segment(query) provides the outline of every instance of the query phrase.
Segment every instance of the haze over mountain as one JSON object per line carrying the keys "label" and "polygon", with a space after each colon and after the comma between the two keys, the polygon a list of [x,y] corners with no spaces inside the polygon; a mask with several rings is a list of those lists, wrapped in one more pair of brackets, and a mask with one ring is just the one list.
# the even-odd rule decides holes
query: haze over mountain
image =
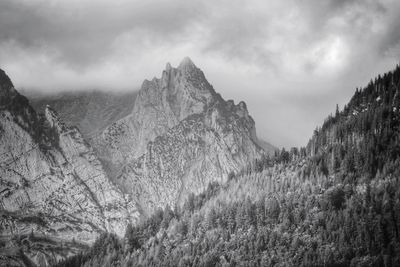
{"label": "haze over mountain", "polygon": [[95,136],[105,129],[105,128],[119,119],[131,113],[135,102],[137,91],[127,92],[119,92],[113,93],[110,91],[90,90],[86,91],[67,92],[56,94],[48,94],[38,91],[26,91],[24,96],[28,97],[33,108],[39,113],[43,113],[47,105],[53,106],[62,120],[69,126],[77,126],[87,141],[90,141]]}
{"label": "haze over mountain", "polygon": [[[282,150],[270,157],[256,136],[255,124],[244,102],[225,101],[205,78],[204,74],[188,57],[175,68],[168,63],[160,78],[145,80],[135,99],[131,112],[124,116],[125,109],[120,107],[108,117],[110,125],[96,130],[89,145],[76,127],[67,127],[49,105],[41,115],[30,106],[28,99],[17,92],[8,76],[0,70],[0,199],[1,209],[0,264],[10,266],[54,265],[65,266],[153,265],[158,266],[197,265],[201,266],[232,265],[268,266],[279,264],[286,266],[396,266],[400,264],[399,214],[400,206],[399,174],[400,154],[399,134],[400,120],[400,68],[377,77],[362,89],[358,89],[345,107],[328,116],[323,125],[317,128],[306,147]],[[71,119],[70,108],[59,107]],[[88,99],[101,102],[101,98],[91,98],[98,93],[90,93]],[[123,103],[121,97],[111,103]],[[98,112],[88,109],[92,115]]]}
{"label": "haze over mountain", "polygon": [[153,77],[167,61],[177,66],[184,55],[188,55],[207,72],[207,77],[225,98],[246,102],[259,131],[259,136],[279,147],[304,146],[316,126],[322,123],[325,115],[334,110],[337,103],[341,108],[353,94],[355,88],[361,86],[367,80],[393,67],[400,58],[399,34],[400,22],[400,1],[394,0],[265,0],[242,1],[218,0],[214,1],[156,0],[96,0],[47,1],[43,0],[1,0],[0,5],[0,64],[12,76],[16,88],[39,89],[49,92],[64,90],[95,88],[110,90],[130,90],[140,87],[143,77]]}
{"label": "haze over mountain", "polygon": [[[51,265],[66,256],[76,254],[103,232],[115,233],[121,237],[127,225],[149,216],[159,208],[181,206],[190,194],[203,192],[210,182],[226,182],[229,175],[243,170],[248,164],[271,154],[274,150],[264,151],[256,135],[255,124],[248,112],[244,101],[236,104],[231,100],[225,101],[206,80],[204,74],[189,58],[185,58],[176,69],[168,63],[160,79],[145,80],[140,92],[120,95],[92,92],[66,95],[33,97],[33,102],[40,114],[34,110],[27,99],[16,91],[7,75],[1,71],[0,94],[0,146],[1,154],[0,169],[1,232],[4,243],[0,259],[5,263]],[[75,126],[67,126],[49,104],[53,104],[69,124],[77,123],[84,132],[83,136]],[[16,242],[9,242],[17,236]],[[20,244],[30,244],[26,248]]]}
{"label": "haze over mountain", "polygon": [[378,76],[362,89],[358,89],[343,110],[337,109],[335,113],[327,117],[323,125],[316,130],[305,148],[293,148],[289,151],[282,149],[276,157],[264,158],[221,183],[211,182],[206,190],[198,194],[191,194],[180,208],[156,210],[149,218],[135,225],[129,225],[123,240],[111,234],[103,234],[86,253],[71,258],[57,265],[61,267],[73,264],[80,266],[366,266],[400,266],[400,90],[400,66],[394,70]]}
{"label": "haze over mountain", "polygon": [[[139,216],[133,202],[114,185],[109,180],[93,150],[82,137],[77,128],[65,126],[51,108],[47,106],[43,115],[38,115],[30,105],[27,99],[16,91],[8,76],[0,69],[0,194],[1,218],[0,218],[2,246],[0,258],[0,265],[28,265],[31,260],[42,265],[51,265],[70,253],[77,253],[83,246],[76,244],[73,239],[85,244],[92,242],[101,232],[108,231],[122,236],[128,223],[136,220]],[[22,253],[19,249],[21,243],[28,234],[35,234],[37,242],[32,244],[29,250]]]}
{"label": "haze over mountain", "polygon": [[250,117],[244,102],[235,105],[232,100],[226,101],[220,96],[208,82],[203,73],[189,58],[185,58],[176,69],[168,63],[160,79],[145,80],[136,100],[132,114],[118,121],[105,130],[99,138],[96,146],[100,156],[103,160],[108,162],[107,166],[112,166],[111,176],[117,175],[117,183],[137,197],[136,201],[143,211],[149,212],[155,207],[161,207],[167,204],[173,206],[184,201],[189,193],[198,193],[205,189],[210,181],[226,181],[230,172],[238,172],[256,159],[260,159],[264,153],[273,153],[273,151],[264,152],[257,139],[254,120]]}
{"label": "haze over mountain", "polygon": [[392,267],[400,265],[400,0],[218,0],[212,1],[188,0],[0,0],[0,267],[56,267],[207,266]]}

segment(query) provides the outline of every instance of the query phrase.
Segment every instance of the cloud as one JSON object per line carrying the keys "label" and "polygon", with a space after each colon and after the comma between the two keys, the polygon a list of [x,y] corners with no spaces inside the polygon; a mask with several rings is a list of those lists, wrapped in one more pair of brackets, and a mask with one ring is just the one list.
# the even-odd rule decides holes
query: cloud
{"label": "cloud", "polygon": [[73,0],[69,1],[49,0],[2,0],[0,4],[0,67],[5,69],[18,87],[37,88],[47,91],[98,88],[113,90],[124,90],[138,88],[143,79],[159,75],[166,62],[177,64],[187,54],[203,69],[210,81],[224,97],[248,101],[248,106],[256,121],[259,134],[279,146],[304,145],[314,129],[335,108],[336,102],[342,106],[346,103],[356,87],[364,85],[373,76],[391,69],[398,62],[400,55],[400,2],[396,0],[276,0],[264,1],[224,0],[212,1],[159,0],[135,1],[121,0],[109,1]]}
{"label": "cloud", "polygon": [[188,5],[186,1],[164,1],[156,3],[152,1],[79,1],[21,1],[8,0],[0,2],[0,43],[13,41],[21,47],[36,53],[51,51],[52,57],[61,62],[76,67],[86,67],[104,60],[113,51],[112,46],[116,38],[126,33],[137,34],[135,46],[154,39],[161,39],[165,41],[171,41],[185,30],[200,12],[201,8],[195,9],[193,5]]}

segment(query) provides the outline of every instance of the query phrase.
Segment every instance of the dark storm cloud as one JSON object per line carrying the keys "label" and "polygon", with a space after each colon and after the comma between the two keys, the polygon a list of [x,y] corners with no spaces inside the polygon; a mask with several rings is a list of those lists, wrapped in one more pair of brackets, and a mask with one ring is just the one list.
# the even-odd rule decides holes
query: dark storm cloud
{"label": "dark storm cloud", "polygon": [[30,0],[2,0],[0,4],[0,67],[9,72],[18,87],[33,87],[48,91],[75,88],[133,89],[138,87],[143,79],[157,76],[166,62],[171,61],[175,66],[183,56],[189,56],[203,69],[210,81],[224,97],[247,101],[251,114],[255,117],[259,135],[280,146],[304,145],[314,128],[334,109],[336,104],[344,105],[357,87],[365,85],[373,76],[391,69],[400,58],[400,0],[257,0],[253,1],[235,0],[201,1],[173,0],[169,1],[87,0],[58,1]]}

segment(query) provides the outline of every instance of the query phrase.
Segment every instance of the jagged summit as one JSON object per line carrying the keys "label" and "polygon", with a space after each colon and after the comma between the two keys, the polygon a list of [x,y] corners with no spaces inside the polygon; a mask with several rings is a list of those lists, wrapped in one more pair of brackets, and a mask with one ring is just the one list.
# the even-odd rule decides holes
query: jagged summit
{"label": "jagged summit", "polygon": [[243,101],[236,105],[233,101],[226,101],[216,92],[203,73],[190,58],[185,57],[176,69],[168,62],[160,78],[144,81],[136,99],[132,113],[111,125],[101,135],[96,142],[102,158],[109,168],[110,177],[116,177],[116,183],[128,193],[132,195],[140,206],[140,210],[145,214],[154,208],[181,203],[190,192],[201,192],[212,181],[225,181],[231,171],[237,172],[256,159],[261,158],[262,150],[257,144],[257,140],[254,121],[248,113],[246,106]]}
{"label": "jagged summit", "polygon": [[168,62],[166,65],[165,69],[166,71],[170,71],[172,68],[171,64]]}
{"label": "jagged summit", "polygon": [[176,74],[180,73],[181,74],[187,76],[192,72],[199,73],[201,73],[202,76],[204,76],[201,71],[194,63],[189,57],[184,57],[182,61],[179,63],[178,67],[172,67],[172,66],[169,62],[167,63],[164,71],[167,73],[171,73],[172,72]]}
{"label": "jagged summit", "polygon": [[177,67],[173,67],[170,62],[167,62],[165,68],[162,73],[161,78],[153,77],[151,80],[147,79],[144,80],[141,87],[142,89],[147,87],[153,83],[157,83],[161,81],[161,83],[165,83],[172,79],[173,77],[180,76],[184,76],[184,77],[193,79],[193,77],[198,77],[198,79],[206,80],[205,79],[204,75],[202,72],[193,62],[189,57],[185,57],[180,63]]}
{"label": "jagged summit", "polygon": [[178,68],[181,69],[191,67],[197,68],[196,66],[190,58],[186,56],[186,58],[185,56],[179,65]]}
{"label": "jagged summit", "polygon": [[[185,58],[177,68],[172,67],[170,63],[167,63],[165,69],[162,73],[161,77],[144,81],[136,99],[132,113],[109,127],[103,132],[100,143],[106,144],[106,148],[101,150],[112,150],[113,156],[105,155],[107,159],[117,157],[112,161],[123,163],[131,158],[135,158],[141,155],[146,151],[147,143],[154,140],[158,136],[163,134],[171,128],[175,126],[182,120],[193,114],[200,114],[208,107],[219,101],[213,88],[206,79],[202,71],[196,67],[189,58]],[[128,157],[122,155],[127,153]]]}

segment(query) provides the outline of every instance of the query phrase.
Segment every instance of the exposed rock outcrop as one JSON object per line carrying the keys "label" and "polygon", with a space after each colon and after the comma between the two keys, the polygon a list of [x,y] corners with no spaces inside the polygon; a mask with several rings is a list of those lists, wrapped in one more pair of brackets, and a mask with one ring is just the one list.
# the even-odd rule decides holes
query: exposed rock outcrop
{"label": "exposed rock outcrop", "polygon": [[225,101],[213,88],[206,79],[203,73],[189,58],[185,58],[177,68],[173,68],[168,63],[160,79],[145,80],[137,97],[132,114],[118,121],[106,129],[98,139],[97,143],[103,159],[108,159],[109,166],[113,166],[111,171],[112,175],[119,177],[116,181],[126,192],[131,194],[144,213],[149,213],[153,208],[168,205],[172,206],[181,202],[191,192],[197,193],[202,191],[211,181],[225,181],[231,171],[237,172],[261,156],[264,152],[258,144],[254,121],[248,113],[245,102],[235,105],[233,101]]}
{"label": "exposed rock outcrop", "polygon": [[[23,236],[31,233],[48,238],[55,238],[66,241],[91,242],[103,231],[110,231],[122,236],[128,223],[135,220],[136,210],[129,198],[110,182],[93,150],[85,141],[77,129],[68,127],[61,122],[57,115],[50,107],[46,108],[44,116],[39,116],[31,107],[27,99],[15,90],[10,80],[4,72],[0,70],[0,200],[1,214],[0,221],[2,238],[9,236],[10,240],[15,236]],[[38,251],[31,250],[25,253],[30,257]],[[55,260],[59,255],[54,252],[49,257]],[[11,247],[16,244],[10,243],[6,244]]]}

